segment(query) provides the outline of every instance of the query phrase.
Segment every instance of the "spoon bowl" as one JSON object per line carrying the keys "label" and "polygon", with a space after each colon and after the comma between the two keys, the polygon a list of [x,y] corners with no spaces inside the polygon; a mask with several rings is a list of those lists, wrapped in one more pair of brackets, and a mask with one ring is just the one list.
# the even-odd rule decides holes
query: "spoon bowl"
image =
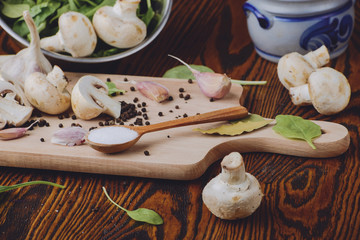
{"label": "spoon bowl", "polygon": [[[196,115],[188,117],[159,123],[146,126],[127,126],[121,125],[103,127],[90,131],[86,138],[87,143],[95,150],[105,153],[113,153],[125,151],[131,147],[137,142],[138,142],[142,135],[148,133],[172,128],[197,124],[240,119],[248,116],[248,112],[246,108],[242,106],[237,106]],[[126,132],[122,137],[120,132]],[[127,133],[131,134],[130,138]]]}

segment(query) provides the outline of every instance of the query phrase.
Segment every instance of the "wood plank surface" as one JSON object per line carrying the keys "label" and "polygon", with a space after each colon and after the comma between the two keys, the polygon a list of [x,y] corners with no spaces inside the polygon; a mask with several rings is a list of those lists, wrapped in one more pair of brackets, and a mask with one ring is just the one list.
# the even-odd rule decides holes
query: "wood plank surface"
{"label": "wood plank surface", "polygon": [[[7,167],[0,167],[0,185],[7,185],[34,180],[46,180],[66,185],[64,190],[46,186],[29,187],[0,194],[0,239],[188,239],[360,239],[360,145],[359,141],[360,121],[360,49],[360,2],[356,0],[356,23],[349,47],[341,56],[331,61],[328,65],[342,72],[349,80],[352,90],[351,102],[344,111],[336,115],[326,116],[318,114],[312,106],[298,107],[291,103],[288,93],[278,81],[275,64],[260,58],[255,52],[246,27],[246,19],[242,9],[243,0],[174,1],[170,18],[163,32],[151,44],[141,51],[124,59],[105,64],[69,64],[52,61],[68,72],[86,72],[135,76],[160,77],[168,69],[179,64],[167,58],[168,54],[175,55],[190,63],[206,65],[218,72],[227,74],[235,79],[269,80],[267,86],[246,87],[247,93],[243,104],[249,111],[273,119],[279,114],[290,114],[313,120],[326,121],[341,124],[349,130],[350,148],[340,156],[328,158],[298,157],[269,153],[243,153],[245,168],[259,180],[264,196],[262,203],[255,213],[247,218],[234,221],[221,220],[210,213],[202,201],[201,193],[206,183],[220,172],[220,159],[212,164],[201,177],[194,180],[184,181],[70,172]],[[128,209],[143,207],[153,209],[163,217],[165,223],[159,227],[132,221],[124,212],[119,210],[108,201],[102,191],[101,186],[105,186],[113,200]],[[0,29],[0,54],[10,54],[18,52],[21,48],[4,31]],[[184,149],[183,158],[190,156]],[[28,159],[25,154],[23,161]]]}

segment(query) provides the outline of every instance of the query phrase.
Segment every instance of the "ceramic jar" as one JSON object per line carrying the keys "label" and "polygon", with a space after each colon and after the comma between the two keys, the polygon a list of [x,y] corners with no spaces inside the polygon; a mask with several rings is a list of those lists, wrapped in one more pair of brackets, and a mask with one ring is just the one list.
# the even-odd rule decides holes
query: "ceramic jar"
{"label": "ceramic jar", "polygon": [[243,9],[247,17],[247,25],[250,36],[254,43],[256,51],[260,56],[273,62],[277,62],[282,55],[291,52],[298,52],[303,54],[316,49],[323,45],[327,47],[330,53],[330,58],[335,58],[345,51],[348,45],[349,39],[353,31],[354,25],[354,5],[356,0],[249,0],[243,5]]}

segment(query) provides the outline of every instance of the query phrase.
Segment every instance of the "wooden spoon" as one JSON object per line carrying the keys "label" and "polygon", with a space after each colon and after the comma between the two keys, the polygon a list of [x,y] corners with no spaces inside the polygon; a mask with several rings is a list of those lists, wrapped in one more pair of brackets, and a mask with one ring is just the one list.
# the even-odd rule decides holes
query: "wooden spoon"
{"label": "wooden spoon", "polygon": [[112,153],[121,152],[128,149],[132,146],[146,133],[158,131],[172,128],[197,124],[232,120],[240,119],[248,116],[248,112],[246,108],[242,106],[236,106],[238,107],[233,107],[219,110],[197,115],[179,119],[175,120],[168,121],[146,126],[126,126],[122,125],[110,126],[108,127],[119,127],[128,128],[137,132],[138,133],[137,137],[129,141],[122,143],[110,144],[112,143],[100,143],[89,140],[89,136],[96,131],[100,131],[104,128],[109,128],[105,127],[90,131],[90,133],[86,136],[86,140],[91,147],[98,151],[106,153]]}

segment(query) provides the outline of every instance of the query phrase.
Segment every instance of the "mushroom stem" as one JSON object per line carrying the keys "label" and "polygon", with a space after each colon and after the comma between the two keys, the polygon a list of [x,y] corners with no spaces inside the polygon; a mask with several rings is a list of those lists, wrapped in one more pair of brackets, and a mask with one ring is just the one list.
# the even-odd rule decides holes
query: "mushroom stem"
{"label": "mushroom stem", "polygon": [[311,105],[312,103],[312,102],[309,91],[309,85],[307,84],[302,85],[297,87],[293,87],[289,89],[289,93],[293,104],[298,105]]}
{"label": "mushroom stem", "polygon": [[325,45],[322,46],[314,51],[312,51],[303,56],[306,61],[315,69],[319,68],[323,66],[329,62],[329,54],[327,49]]}
{"label": "mushroom stem", "polygon": [[221,176],[221,180],[231,185],[237,185],[243,190],[247,189],[249,185],[249,182],[246,175],[245,168],[242,156],[240,154],[240,157],[234,156],[239,154],[235,152],[233,152],[224,158],[222,162],[221,161],[222,172],[220,176]]}
{"label": "mushroom stem", "polygon": [[58,33],[52,36],[41,39],[41,48],[42,48],[49,51],[56,52],[60,52],[65,51],[63,45],[60,40],[62,37],[58,35],[62,35],[61,34],[59,31]]}

